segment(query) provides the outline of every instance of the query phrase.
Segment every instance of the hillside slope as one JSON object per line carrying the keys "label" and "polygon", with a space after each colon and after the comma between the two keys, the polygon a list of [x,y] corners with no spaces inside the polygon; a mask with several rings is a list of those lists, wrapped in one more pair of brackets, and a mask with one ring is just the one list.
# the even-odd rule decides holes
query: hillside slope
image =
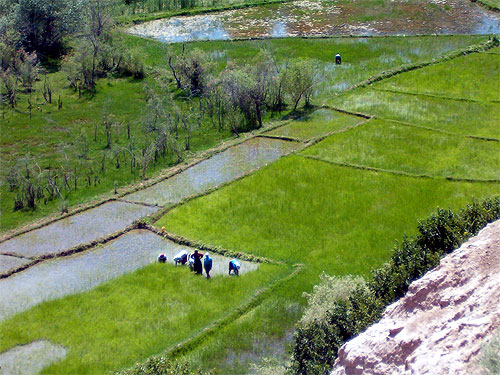
{"label": "hillside slope", "polygon": [[338,357],[331,375],[344,375],[370,374],[374,375],[405,374],[442,374],[465,375],[479,372],[476,364],[481,345],[500,325],[500,220],[489,225],[454,252],[442,259],[439,266],[411,284],[407,295],[387,308],[380,321],[355,338],[344,345],[339,351]]}

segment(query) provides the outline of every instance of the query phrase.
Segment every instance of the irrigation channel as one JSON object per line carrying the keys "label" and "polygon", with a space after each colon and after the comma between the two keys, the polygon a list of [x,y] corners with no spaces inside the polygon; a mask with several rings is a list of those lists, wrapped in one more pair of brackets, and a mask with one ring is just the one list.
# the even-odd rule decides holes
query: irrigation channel
{"label": "irrigation channel", "polygon": [[[12,315],[23,311],[41,302],[90,289],[106,281],[154,262],[158,253],[164,252],[169,260],[181,249],[194,250],[175,243],[148,231],[131,230],[104,244],[70,256],[68,250],[80,247],[86,249],[85,244],[99,241],[132,224],[135,220],[159,211],[159,205],[178,203],[191,196],[201,194],[249,173],[299,148],[300,143],[266,138],[253,138],[213,156],[164,181],[138,192],[122,197],[128,202],[112,201],[0,243],[0,273],[6,274],[14,268],[20,267],[20,271],[0,280],[0,322]],[[227,274],[228,259],[212,253],[214,260],[213,275]],[[242,273],[255,270],[258,265],[248,262],[242,262]],[[23,270],[22,265],[32,265]]]}
{"label": "irrigation channel", "polygon": [[[367,10],[355,2],[344,2],[300,0],[287,3],[269,5],[190,16],[174,17],[146,22],[127,29],[130,34],[171,43],[201,40],[219,40],[305,36],[355,35],[360,36],[385,35],[457,34],[494,34],[500,32],[500,15],[471,2],[463,0],[430,0],[417,4],[406,1],[391,1],[391,9]],[[391,15],[405,14],[405,17]]]}

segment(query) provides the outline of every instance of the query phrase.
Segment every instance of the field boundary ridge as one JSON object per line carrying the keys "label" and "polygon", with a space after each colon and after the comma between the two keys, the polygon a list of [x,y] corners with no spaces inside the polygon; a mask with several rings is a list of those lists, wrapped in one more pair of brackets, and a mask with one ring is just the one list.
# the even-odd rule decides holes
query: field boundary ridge
{"label": "field boundary ridge", "polygon": [[324,159],[320,157],[310,155],[296,154],[304,158],[305,158],[322,162],[333,165],[368,171],[375,172],[379,172],[415,178],[421,178],[441,180],[445,180],[455,182],[482,183],[487,183],[500,184],[500,179],[480,179],[464,178],[448,176],[437,176],[425,174],[415,174],[407,172],[380,168],[361,165],[354,164],[346,162],[337,162],[329,160]]}

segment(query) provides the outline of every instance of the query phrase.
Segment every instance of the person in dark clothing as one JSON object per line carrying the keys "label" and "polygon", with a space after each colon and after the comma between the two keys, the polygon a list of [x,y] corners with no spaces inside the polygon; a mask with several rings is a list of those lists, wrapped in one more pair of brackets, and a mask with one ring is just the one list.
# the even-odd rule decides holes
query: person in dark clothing
{"label": "person in dark clothing", "polygon": [[201,276],[203,268],[201,260],[202,259],[204,255],[203,254],[198,252],[198,250],[195,250],[193,255],[194,261],[193,269],[196,274],[200,274]]}
{"label": "person in dark clothing", "polygon": [[336,64],[340,65],[341,63],[341,56],[342,55],[338,54],[335,56],[335,60]]}
{"label": "person in dark clothing", "polygon": [[161,253],[158,257],[158,262],[161,263],[165,263],[167,259],[167,258],[164,253]]}

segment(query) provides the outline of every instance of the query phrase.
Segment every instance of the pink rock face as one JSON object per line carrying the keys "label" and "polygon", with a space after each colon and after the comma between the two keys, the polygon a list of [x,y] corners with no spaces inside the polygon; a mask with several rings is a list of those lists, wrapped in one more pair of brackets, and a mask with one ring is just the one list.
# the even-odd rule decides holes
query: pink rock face
{"label": "pink rock face", "polygon": [[416,375],[433,374],[468,375],[478,373],[477,362],[481,344],[500,326],[500,221],[488,225],[475,237],[462,245],[459,249],[442,259],[439,266],[420,279],[412,283],[406,296],[388,307],[384,312],[381,320],[341,347],[331,375],[378,375],[401,374]]}

